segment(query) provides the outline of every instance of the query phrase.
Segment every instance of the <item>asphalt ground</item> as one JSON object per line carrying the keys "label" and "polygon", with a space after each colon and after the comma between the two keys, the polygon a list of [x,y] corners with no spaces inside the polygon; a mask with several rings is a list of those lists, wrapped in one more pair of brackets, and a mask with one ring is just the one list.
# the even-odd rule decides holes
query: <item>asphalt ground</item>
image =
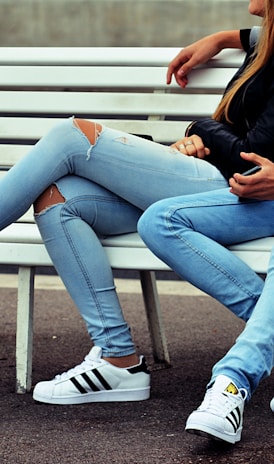
{"label": "asphalt ground", "polygon": [[[130,324],[138,351],[146,356],[152,372],[152,391],[150,400],[133,403],[103,403],[72,406],[47,405],[34,402],[31,394],[19,395],[15,393],[15,345],[16,291],[13,281],[7,281],[0,275],[0,312],[1,316],[0,337],[0,463],[17,464],[94,464],[129,464],[133,463],[154,464],[158,463],[207,464],[212,463],[223,464],[274,464],[274,416],[269,407],[269,402],[274,394],[274,382],[273,375],[262,383],[245,409],[244,428],[241,442],[235,445],[226,445],[188,434],[183,429],[188,416],[201,402],[214,363],[228,350],[243,327],[243,323],[210,297],[185,287],[183,282],[158,283],[172,365],[171,369],[163,369],[153,363],[142,297],[137,283],[125,280],[118,290],[125,316]],[[84,325],[76,309],[65,291],[55,279],[42,279],[35,293],[35,322],[33,368],[33,383],[50,378],[81,362],[91,345]]]}

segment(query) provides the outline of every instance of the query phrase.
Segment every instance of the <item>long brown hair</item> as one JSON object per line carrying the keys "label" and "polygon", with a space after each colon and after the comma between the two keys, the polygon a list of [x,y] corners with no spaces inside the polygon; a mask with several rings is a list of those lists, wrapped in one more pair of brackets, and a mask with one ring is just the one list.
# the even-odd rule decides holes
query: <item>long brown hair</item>
{"label": "long brown hair", "polygon": [[265,13],[262,22],[262,29],[260,34],[260,38],[255,48],[253,59],[242,74],[224,96],[214,113],[212,118],[219,121],[224,117],[228,122],[229,120],[228,113],[231,102],[234,96],[241,86],[242,86],[257,72],[263,67],[274,53],[274,0],[265,0]]}

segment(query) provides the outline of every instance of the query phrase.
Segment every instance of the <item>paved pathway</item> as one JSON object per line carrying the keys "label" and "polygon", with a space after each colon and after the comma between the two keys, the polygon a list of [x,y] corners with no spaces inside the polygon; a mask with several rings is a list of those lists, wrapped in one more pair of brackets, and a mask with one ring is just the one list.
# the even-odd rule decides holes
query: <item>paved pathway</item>
{"label": "paved pathway", "polygon": [[[271,377],[263,382],[246,408],[242,441],[234,447],[226,446],[184,433],[184,422],[192,410],[198,406],[204,394],[205,386],[209,379],[212,365],[228,350],[243,327],[242,323],[216,302],[203,294],[196,295],[193,289],[180,282],[159,282],[160,295],[172,364],[171,369],[159,369],[153,363],[142,298],[137,281],[117,282],[121,302],[126,318],[129,322],[138,351],[144,353],[152,369],[152,392],[150,401],[131,403],[117,403],[70,406],[38,404],[33,401],[31,394],[21,395],[14,394],[15,365],[16,288],[14,276],[0,276],[0,311],[1,316],[0,335],[0,464],[178,464],[274,464],[274,416],[269,409],[269,402],[274,393],[274,383]],[[58,278],[39,277],[36,282],[35,303],[35,321],[33,371],[33,383],[53,377],[56,373],[64,371],[81,361],[90,348],[90,341],[83,322],[66,292],[59,287]]]}

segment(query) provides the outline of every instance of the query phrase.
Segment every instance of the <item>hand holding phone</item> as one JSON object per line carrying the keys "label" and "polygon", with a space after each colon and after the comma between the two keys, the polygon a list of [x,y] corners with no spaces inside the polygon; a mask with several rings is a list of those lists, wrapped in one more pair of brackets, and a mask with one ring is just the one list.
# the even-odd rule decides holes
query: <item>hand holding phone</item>
{"label": "hand holding phone", "polygon": [[[258,165],[248,170],[243,173],[242,172],[242,176],[249,176],[254,174],[260,171],[261,170],[261,166],[258,166]],[[244,201],[245,199],[246,198],[239,197],[239,201]]]}

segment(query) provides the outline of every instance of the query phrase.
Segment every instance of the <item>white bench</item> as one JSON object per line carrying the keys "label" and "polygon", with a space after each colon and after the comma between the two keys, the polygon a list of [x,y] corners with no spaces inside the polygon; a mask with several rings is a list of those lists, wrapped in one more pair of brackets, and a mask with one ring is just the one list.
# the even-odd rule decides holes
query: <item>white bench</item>
{"label": "white bench", "polygon": [[[242,62],[243,52],[232,50],[225,50],[205,66],[193,71],[187,89],[183,91],[175,83],[166,87],[165,80],[167,65],[180,49],[168,48],[0,48],[0,175],[4,175],[7,170],[27,152],[29,148],[58,121],[73,115],[99,121],[114,128],[120,128],[131,133],[150,134],[156,142],[169,144],[181,137],[190,121],[212,114],[228,81]],[[16,351],[16,391],[21,394],[31,389],[33,303],[35,266],[52,266],[30,211],[17,222],[0,232],[0,264],[18,266],[18,297]],[[166,265],[154,256],[145,246],[137,233],[107,238],[103,243],[113,269],[139,270],[155,361],[167,364],[170,362],[158,298],[154,271],[169,269]],[[265,273],[274,238],[268,238],[231,247],[233,251],[251,266],[257,273]]]}

